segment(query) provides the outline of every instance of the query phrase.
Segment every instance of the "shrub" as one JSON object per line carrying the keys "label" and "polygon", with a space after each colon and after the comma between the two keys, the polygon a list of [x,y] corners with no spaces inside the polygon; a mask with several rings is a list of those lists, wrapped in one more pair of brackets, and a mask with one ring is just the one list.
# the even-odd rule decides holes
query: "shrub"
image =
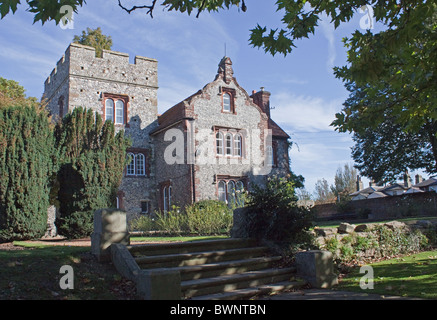
{"label": "shrub", "polygon": [[278,244],[287,245],[291,244],[295,245],[302,239],[307,238],[307,231],[312,225],[312,216],[310,210],[304,207],[297,206],[297,197],[294,190],[293,180],[289,179],[274,177],[269,177],[265,186],[260,186],[254,185],[253,190],[249,192],[248,201],[249,215],[247,225],[249,236],[258,239],[263,239],[272,241]]}
{"label": "shrub", "polygon": [[146,232],[153,231],[157,229],[155,219],[147,215],[141,215],[134,218],[129,221],[129,230],[134,231],[139,231]]}
{"label": "shrub", "polygon": [[189,232],[201,235],[209,235],[225,233],[229,233],[232,226],[233,216],[233,212],[224,202],[216,200],[204,200],[196,203],[185,208],[185,211],[187,215],[187,225]]}
{"label": "shrub", "polygon": [[185,213],[180,211],[180,208],[176,206],[172,206],[171,210],[166,212],[162,212],[158,211],[155,213],[157,217],[155,223],[156,221],[156,229],[159,231],[163,231],[168,233],[172,235],[179,235],[187,232],[187,217]]}
{"label": "shrub", "polygon": [[54,147],[54,141],[53,128],[45,111],[41,108],[35,105],[24,103],[0,108],[0,241],[24,240],[43,236],[47,226],[47,210],[49,206],[49,198],[51,178],[56,171],[56,153]]}

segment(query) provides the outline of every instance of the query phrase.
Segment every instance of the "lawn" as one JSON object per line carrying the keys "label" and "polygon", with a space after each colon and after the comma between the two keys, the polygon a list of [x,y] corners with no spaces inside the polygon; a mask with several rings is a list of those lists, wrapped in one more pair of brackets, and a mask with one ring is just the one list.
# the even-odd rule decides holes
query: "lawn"
{"label": "lawn", "polygon": [[[45,244],[34,243],[23,241],[16,241],[14,250],[0,250],[0,300],[116,300],[135,299],[135,283],[122,278],[110,263],[99,263],[90,252],[90,247],[60,246],[52,246]],[[158,242],[169,242],[202,240],[223,238],[225,237],[132,237],[131,241]],[[65,275],[60,273],[60,268],[64,265],[72,266],[74,273],[74,289],[60,289],[60,279]]]}
{"label": "lawn", "polygon": [[337,289],[358,292],[375,293],[385,295],[395,295],[407,297],[414,297],[432,299],[437,299],[437,251],[428,251],[411,255],[370,264],[372,265],[374,273],[374,289],[366,289],[364,290],[360,288],[360,279],[365,275],[358,272],[360,268],[356,268],[349,274],[341,280]]}

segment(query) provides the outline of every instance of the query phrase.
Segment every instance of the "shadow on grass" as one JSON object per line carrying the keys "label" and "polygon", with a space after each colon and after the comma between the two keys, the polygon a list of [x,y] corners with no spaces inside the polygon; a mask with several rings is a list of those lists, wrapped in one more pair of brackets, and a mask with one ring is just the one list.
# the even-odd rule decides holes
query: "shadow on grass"
{"label": "shadow on grass", "polygon": [[343,278],[339,286],[340,290],[348,290],[356,292],[377,293],[377,294],[394,295],[432,299],[437,299],[437,251],[430,251],[371,264],[374,274],[374,289],[368,289],[364,290],[360,288],[360,281],[364,274],[359,274],[359,268],[355,268],[352,273],[348,274],[347,277]]}

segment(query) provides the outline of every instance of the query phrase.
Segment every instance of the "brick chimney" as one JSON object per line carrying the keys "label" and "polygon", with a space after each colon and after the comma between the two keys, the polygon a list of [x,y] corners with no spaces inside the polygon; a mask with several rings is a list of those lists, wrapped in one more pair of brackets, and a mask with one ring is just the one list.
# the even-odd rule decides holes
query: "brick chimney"
{"label": "brick chimney", "polygon": [[404,187],[409,188],[412,186],[412,182],[409,174],[407,170],[404,175]]}
{"label": "brick chimney", "polygon": [[267,91],[264,90],[264,87],[261,87],[260,91],[256,92],[257,91],[252,91],[251,99],[252,98],[254,103],[258,105],[263,111],[270,119],[270,99],[271,93]]}
{"label": "brick chimney", "polygon": [[421,175],[417,174],[416,173],[415,180],[415,184],[419,184],[420,183],[425,180],[423,178]]}
{"label": "brick chimney", "polygon": [[363,189],[363,181],[362,183],[361,178],[358,174],[357,176],[356,187],[356,191],[359,191]]}

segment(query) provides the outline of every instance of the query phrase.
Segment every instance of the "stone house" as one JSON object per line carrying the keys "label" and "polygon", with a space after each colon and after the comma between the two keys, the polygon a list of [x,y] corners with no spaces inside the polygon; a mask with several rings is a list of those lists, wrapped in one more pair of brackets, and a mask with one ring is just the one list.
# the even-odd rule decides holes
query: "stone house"
{"label": "stone house", "polygon": [[286,176],[290,173],[288,149],[290,137],[270,117],[270,93],[262,89],[249,95],[234,78],[231,59],[225,56],[220,62],[216,78],[200,90],[158,116],[157,99],[158,81],[157,60],[149,58],[136,56],[133,65],[129,61],[129,54],[105,50],[102,57],[96,57],[94,48],[72,43],[45,82],[44,95],[50,113],[57,119],[79,106],[90,108],[101,115],[103,119],[113,121],[117,130],[123,129],[132,140],[132,147],[127,150],[131,162],[126,168],[117,199],[118,206],[130,213],[151,213],[157,209],[167,211],[173,204],[181,206],[205,199],[218,199],[230,203],[235,201],[239,190],[248,189],[252,183],[261,184],[270,175]]}

